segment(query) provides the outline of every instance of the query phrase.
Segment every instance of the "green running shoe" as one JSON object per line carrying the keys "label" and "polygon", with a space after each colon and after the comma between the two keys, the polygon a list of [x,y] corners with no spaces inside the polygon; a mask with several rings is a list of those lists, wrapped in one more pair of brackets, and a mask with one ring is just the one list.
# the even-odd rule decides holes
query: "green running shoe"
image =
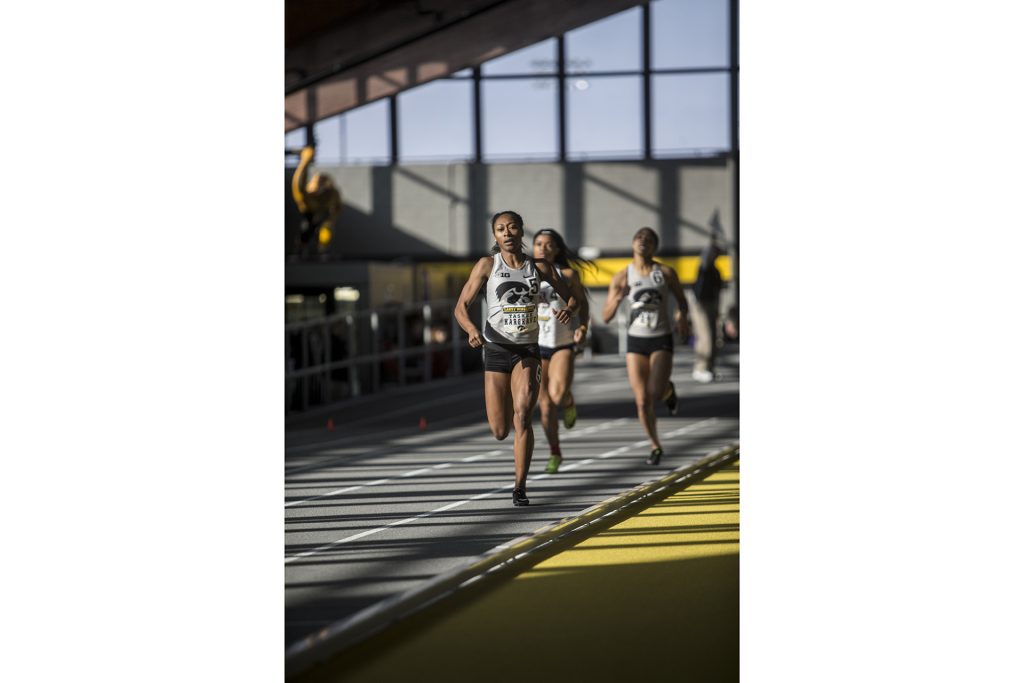
{"label": "green running shoe", "polygon": [[563,409],[563,423],[566,429],[570,429],[574,427],[577,419],[577,410],[574,401],[569,406]]}
{"label": "green running shoe", "polygon": [[552,454],[550,457],[545,469],[545,472],[551,474],[556,473],[558,470],[562,461],[562,456]]}

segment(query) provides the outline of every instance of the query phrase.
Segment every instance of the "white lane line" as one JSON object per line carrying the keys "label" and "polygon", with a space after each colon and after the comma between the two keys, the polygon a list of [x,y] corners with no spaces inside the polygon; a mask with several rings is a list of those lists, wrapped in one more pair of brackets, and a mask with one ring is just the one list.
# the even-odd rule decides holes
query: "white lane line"
{"label": "white lane line", "polygon": [[399,476],[402,478],[416,476],[423,473],[428,472],[432,469],[428,467],[429,468],[423,468],[416,470],[410,471]]}
{"label": "white lane line", "polygon": [[[348,487],[300,500],[285,503],[284,508],[291,507],[356,491],[362,488],[391,482],[397,479],[411,477],[434,470],[445,469],[452,466],[455,462],[447,462],[428,468],[423,468],[392,477],[358,485]],[[594,432],[608,429],[626,422],[628,418],[619,418],[614,420],[603,422],[563,436],[562,440],[577,438]],[[505,452],[501,449],[496,449],[488,452],[471,456],[461,459],[461,462],[473,462]]]}
{"label": "white lane line", "polygon": [[[717,422],[717,418],[708,418],[699,422],[676,429],[664,435],[663,439],[667,440],[687,433],[695,430],[703,426]],[[600,458],[606,458],[615,456],[637,447],[649,444],[649,440],[644,439],[608,452],[595,457]],[[562,468],[563,470],[568,468]]]}
{"label": "white lane line", "polygon": [[[461,500],[450,503],[430,511],[397,521],[322,545],[307,551],[285,558],[285,565],[296,560],[318,554],[323,551],[382,531],[430,516],[437,513],[453,509],[473,501],[482,499],[511,488],[515,484],[507,484],[496,489]],[[566,471],[593,462],[597,459],[611,457],[622,453],[638,446],[649,443],[646,439],[635,442],[629,446],[620,447],[594,457],[570,465],[560,469]],[[718,418],[709,418],[697,423],[669,432],[664,438],[668,439],[695,430],[701,426],[716,422]],[[547,473],[533,477],[529,477],[527,481],[535,481],[547,477]]]}
{"label": "white lane line", "polygon": [[[325,441],[288,446],[285,450],[286,455],[297,455],[304,451],[319,450],[325,454],[341,454],[351,451],[358,451],[358,448],[328,448],[333,444],[338,444],[338,436]],[[606,383],[592,387],[586,387],[586,392],[579,394],[584,395],[603,392],[611,389],[620,390],[624,387],[628,390],[628,382],[624,381]],[[286,475],[303,472],[312,469],[320,469],[345,460],[341,459],[324,463],[313,463],[286,468]],[[421,437],[418,433],[401,437],[394,445],[406,445]],[[463,432],[472,432],[479,428],[475,425],[455,428]],[[432,426],[436,427],[455,418],[446,418]],[[581,383],[581,378],[577,373],[575,381]],[[438,401],[432,401],[432,405],[437,405]],[[479,390],[474,389],[470,394],[475,393]],[[570,434],[566,434],[563,438],[567,438]],[[348,423],[342,427],[349,427]],[[413,408],[417,411],[422,408]],[[368,417],[360,420],[365,421]]]}
{"label": "white lane line", "polygon": [[585,465],[590,463],[594,461],[593,457],[584,460],[573,463],[565,467],[560,468],[560,472],[568,471]]}
{"label": "white lane line", "polygon": [[[334,455],[338,456],[322,462],[315,461],[300,465],[285,466],[285,477],[307,472],[327,469],[340,465],[349,464],[353,455],[361,454],[380,445],[380,439],[371,439],[367,437],[360,437],[356,446],[321,448],[319,455],[329,456]],[[422,432],[385,442],[380,453],[396,453],[407,446],[415,452],[427,452],[437,444],[429,443],[424,447],[421,443],[424,436]],[[463,427],[447,427],[442,430],[438,429],[439,424],[435,422],[432,426],[435,435],[444,432],[446,444],[468,436],[470,442],[490,435],[488,430],[483,434],[480,425],[476,424]],[[336,437],[331,443],[337,444],[340,439]]]}
{"label": "white lane line", "polygon": [[[473,389],[448,395],[442,398],[435,398],[430,400],[431,406],[435,406],[448,404],[477,396],[480,392],[479,388],[474,387]],[[302,444],[290,446],[285,449],[286,454],[319,448],[325,445],[330,445],[334,440]],[[418,411],[422,411],[422,405],[417,402],[412,405],[387,411],[387,418],[391,418],[410,413],[414,414]],[[340,426],[346,428],[357,426],[361,424],[383,419],[382,414],[376,413],[347,422],[343,422]],[[315,433],[322,430],[322,428],[311,428],[303,431]]]}
{"label": "white lane line", "polygon": [[460,460],[463,462],[474,462],[481,459],[492,456],[502,454],[500,453],[505,452],[501,449],[495,449],[486,453],[469,456]]}
{"label": "white lane line", "polygon": [[[446,469],[455,463],[448,462],[439,464],[428,468],[422,468],[391,477],[377,480],[358,485],[351,486],[301,500],[285,503],[284,507],[290,507],[355,491],[366,487],[375,486],[392,482],[398,479],[415,476],[435,470]],[[497,449],[472,457],[476,459],[480,459],[499,454],[503,451]]]}
{"label": "white lane line", "polygon": [[508,484],[497,489],[463,500],[450,503],[430,511],[408,518],[392,522],[384,526],[364,531],[352,536],[346,537],[290,557],[285,559],[285,564],[303,558],[312,556],[330,548],[375,534],[393,527],[402,525],[445,511],[450,510],[475,500],[483,498],[513,487],[515,484]]}

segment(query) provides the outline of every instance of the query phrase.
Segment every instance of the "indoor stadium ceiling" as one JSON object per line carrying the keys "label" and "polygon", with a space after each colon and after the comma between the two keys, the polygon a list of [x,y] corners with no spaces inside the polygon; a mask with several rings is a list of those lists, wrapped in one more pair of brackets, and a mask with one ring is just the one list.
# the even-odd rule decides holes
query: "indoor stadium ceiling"
{"label": "indoor stadium ceiling", "polygon": [[575,0],[560,2],[549,0],[285,0],[285,131],[290,130],[468,67],[559,34],[639,4],[643,0]]}

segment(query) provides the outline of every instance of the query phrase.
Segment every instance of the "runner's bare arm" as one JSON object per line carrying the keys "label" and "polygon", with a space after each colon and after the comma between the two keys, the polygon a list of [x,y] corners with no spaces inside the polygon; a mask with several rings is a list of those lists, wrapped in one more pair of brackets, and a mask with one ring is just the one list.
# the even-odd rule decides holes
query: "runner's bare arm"
{"label": "runner's bare arm", "polygon": [[606,301],[602,314],[602,318],[606,324],[611,322],[615,315],[620,303],[625,296],[627,292],[626,284],[627,270],[623,269],[614,275],[610,284]]}
{"label": "runner's bare arm", "polygon": [[580,303],[577,315],[581,323],[574,332],[574,343],[578,344],[582,342],[585,336],[590,323],[590,315],[589,302],[587,298],[580,278],[576,271],[572,269],[565,269],[561,271],[563,278],[569,285],[574,295]]}
{"label": "runner's bare arm", "polygon": [[469,345],[473,348],[478,348],[482,346],[484,341],[479,330],[472,321],[469,314],[469,307],[475,300],[489,275],[491,266],[493,262],[490,257],[482,257],[473,268],[470,275],[461,292],[454,310],[455,317],[460,326],[467,334],[469,338]]}
{"label": "runner's bare arm", "polygon": [[687,321],[688,305],[685,294],[674,269],[668,266],[663,265],[662,269],[665,274],[666,283],[676,299],[678,306],[675,315],[675,321],[680,337],[685,339],[688,335],[688,326]]}
{"label": "runner's bare arm", "polygon": [[555,312],[555,317],[561,324],[568,324],[571,320],[573,315],[578,311],[580,304],[571,288],[562,278],[558,269],[554,268],[548,261],[541,259],[534,261],[540,277],[551,284],[557,294],[567,303],[567,307]]}

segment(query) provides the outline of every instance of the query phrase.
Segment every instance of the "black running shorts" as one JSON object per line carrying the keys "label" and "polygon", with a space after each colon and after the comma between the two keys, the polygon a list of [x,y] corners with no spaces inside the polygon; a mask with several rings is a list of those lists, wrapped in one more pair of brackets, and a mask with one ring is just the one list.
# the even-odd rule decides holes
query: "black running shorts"
{"label": "black running shorts", "polygon": [[537,344],[528,344],[524,345],[514,344],[500,344],[485,340],[483,350],[484,370],[511,374],[513,367],[524,359],[531,358],[540,360],[540,352]]}
{"label": "black running shorts", "polygon": [[641,355],[648,356],[653,352],[663,350],[671,352],[674,350],[673,336],[671,334],[657,337],[638,337],[627,334],[627,353],[636,353]]}
{"label": "black running shorts", "polygon": [[564,349],[575,350],[575,343],[569,344],[557,347],[550,347],[540,346],[539,349],[541,360],[550,360],[555,353]]}

